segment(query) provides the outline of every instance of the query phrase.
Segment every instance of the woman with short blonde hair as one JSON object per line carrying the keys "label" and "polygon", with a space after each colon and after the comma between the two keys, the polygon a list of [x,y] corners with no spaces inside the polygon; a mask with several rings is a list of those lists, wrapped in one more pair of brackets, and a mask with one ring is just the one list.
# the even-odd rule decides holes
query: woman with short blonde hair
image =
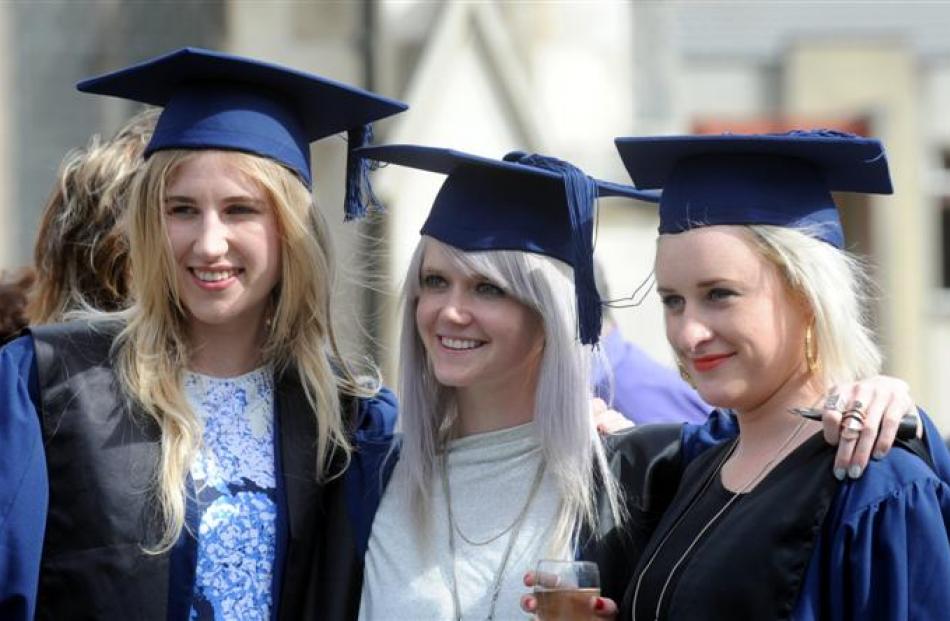
{"label": "woman with short blonde hair", "polygon": [[[828,470],[836,458],[811,415],[828,406],[826,395],[833,385],[879,371],[882,357],[874,341],[867,309],[869,282],[858,262],[848,254],[832,191],[891,193],[887,161],[881,141],[821,130],[783,134],[625,138],[616,142],[636,184],[663,189],[655,269],[669,343],[705,402],[733,413],[739,436],[702,454],[686,469],[676,494],[639,559],[620,604],[621,619],[747,618],[926,619],[942,617],[950,606],[950,487],[945,479],[949,455],[930,421],[922,415],[931,443],[929,447],[914,439],[866,466]],[[842,408],[840,437],[858,452],[878,451],[877,425],[888,402],[857,397],[831,406]],[[611,601],[605,616],[618,612]],[[742,577],[755,576],[753,589]]]}

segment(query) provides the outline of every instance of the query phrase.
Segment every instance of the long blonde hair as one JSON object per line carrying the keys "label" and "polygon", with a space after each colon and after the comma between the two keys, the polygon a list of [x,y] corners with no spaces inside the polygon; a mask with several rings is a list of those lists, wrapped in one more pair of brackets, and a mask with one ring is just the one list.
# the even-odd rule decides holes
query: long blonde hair
{"label": "long blonde hair", "polygon": [[[186,313],[179,294],[175,265],[168,240],[163,213],[166,186],[178,167],[205,151],[171,150],[154,153],[133,181],[129,196],[128,215],[133,304],[123,315],[127,322],[113,345],[117,371],[126,393],[161,429],[161,455],[154,481],[164,527],[159,541],[150,551],[163,552],[175,543],[184,525],[187,473],[201,441],[202,426],[183,396],[181,380],[189,360],[190,348],[186,338]],[[322,480],[339,473],[330,472],[331,460],[341,453],[347,463],[351,450],[341,412],[339,394],[369,395],[377,388],[360,384],[340,355],[334,333],[330,300],[336,268],[323,216],[315,207],[312,196],[293,173],[270,159],[237,152],[225,152],[231,163],[261,186],[272,202],[281,238],[282,274],[273,294],[272,314],[261,356],[278,373],[295,372],[317,421],[315,479]]]}
{"label": "long blonde hair", "polygon": [[441,385],[435,378],[417,327],[415,309],[419,297],[421,269],[426,247],[439,243],[454,263],[465,272],[487,278],[538,314],[542,319],[545,340],[536,393],[534,418],[545,462],[556,480],[561,498],[561,508],[551,537],[551,550],[563,549],[580,524],[595,525],[597,518],[596,490],[600,485],[607,493],[608,509],[617,523],[622,519],[616,484],[609,472],[603,447],[591,416],[590,349],[578,341],[573,272],[567,264],[543,255],[519,251],[465,252],[423,236],[413,256],[404,285],[404,303],[400,349],[400,422],[404,438],[399,460],[408,471],[410,502],[421,526],[430,509],[430,494],[438,453],[443,450],[456,415],[453,389]]}
{"label": "long blonde hair", "polygon": [[129,287],[128,244],[120,223],[126,206],[127,194],[132,178],[143,162],[143,152],[152,134],[159,113],[158,109],[148,108],[133,117],[107,142],[94,135],[86,147],[67,154],[60,167],[56,184],[44,209],[34,249],[37,277],[27,311],[30,323],[39,324],[61,321],[69,311],[93,309],[113,311],[126,307]]}

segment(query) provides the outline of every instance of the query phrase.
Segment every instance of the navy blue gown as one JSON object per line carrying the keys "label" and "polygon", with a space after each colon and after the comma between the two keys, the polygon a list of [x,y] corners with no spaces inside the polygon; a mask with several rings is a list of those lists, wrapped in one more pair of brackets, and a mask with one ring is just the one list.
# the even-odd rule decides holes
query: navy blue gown
{"label": "navy blue gown", "polygon": [[[49,484],[41,430],[35,403],[39,402],[33,339],[27,336],[15,340],[0,350],[0,619],[12,621],[33,619],[43,550],[44,532],[49,500]],[[395,397],[384,388],[374,399],[359,399],[358,427],[354,433],[354,444],[367,450],[356,453],[352,462],[354,475],[379,459],[379,446],[389,446],[396,417]],[[184,618],[190,606],[194,576],[195,543],[193,538],[183,536],[173,550],[169,566],[170,571],[168,601],[169,618]],[[280,476],[276,488],[278,521],[286,521],[285,490]],[[281,568],[286,551],[286,542],[279,537],[274,567]],[[281,578],[277,570],[272,588],[273,601],[277,601]]]}

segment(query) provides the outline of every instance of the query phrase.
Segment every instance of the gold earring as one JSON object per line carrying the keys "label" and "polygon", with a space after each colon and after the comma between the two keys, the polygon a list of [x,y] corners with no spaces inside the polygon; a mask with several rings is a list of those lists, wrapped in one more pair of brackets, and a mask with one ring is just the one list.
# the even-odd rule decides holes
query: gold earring
{"label": "gold earring", "polygon": [[681,378],[695,390],[696,386],[692,378],[689,374],[687,369],[681,360],[677,356],[676,360],[676,364]]}
{"label": "gold earring", "polygon": [[821,369],[816,338],[814,336],[813,325],[806,326],[804,341],[804,347],[806,363],[810,373],[815,374]]}

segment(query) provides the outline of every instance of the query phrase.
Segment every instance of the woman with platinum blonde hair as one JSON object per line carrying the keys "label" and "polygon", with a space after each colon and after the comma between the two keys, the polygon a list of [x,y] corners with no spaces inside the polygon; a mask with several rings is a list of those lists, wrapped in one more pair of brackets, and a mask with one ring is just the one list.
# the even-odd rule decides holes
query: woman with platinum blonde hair
{"label": "woman with platinum blonde hair", "polygon": [[377,507],[367,502],[362,538],[367,548],[360,619],[505,619],[517,616],[522,574],[541,558],[573,558],[580,531],[593,532],[600,518],[619,522],[624,512],[591,412],[590,355],[600,333],[600,302],[592,276],[593,204],[597,196],[642,197],[634,188],[594,181],[566,162],[535,155],[511,154],[502,161],[446,150],[403,144],[359,150],[367,158],[448,174],[431,210],[406,276],[400,353],[401,441],[399,456]]}
{"label": "woman with platinum blonde hair", "polygon": [[[517,619],[523,578],[542,559],[588,559],[599,564],[603,594],[616,595],[627,585],[629,559],[637,555],[676,485],[683,460],[735,432],[727,423],[707,426],[648,425],[601,440],[591,415],[590,363],[601,332],[602,311],[593,271],[593,224],[596,197],[655,198],[634,188],[594,180],[570,164],[548,157],[517,153],[495,160],[444,149],[407,145],[389,145],[359,150],[366,158],[447,174],[430,211],[406,276],[400,355],[401,444],[397,461],[382,464],[383,492],[372,485],[364,492],[358,545],[366,551],[360,619]],[[591,612],[605,605],[603,598],[590,597]]]}
{"label": "woman with platinum blonde hair", "polygon": [[[947,450],[940,441],[928,447],[914,437],[867,466],[830,471],[836,455],[826,444],[814,415],[829,406],[842,408],[840,438],[855,452],[871,452],[885,402],[860,396],[829,405],[826,395],[836,385],[878,372],[882,358],[874,341],[865,305],[868,282],[860,265],[843,251],[843,231],[830,191],[891,193],[887,161],[880,141],[825,131],[767,135],[696,136],[618,139],[617,144],[632,178],[640,187],[663,188],[655,269],[658,292],[664,306],[667,337],[680,364],[706,402],[734,414],[739,436],[701,454],[685,469],[678,490],[638,560],[621,602],[619,617],[632,619],[929,619],[942,617],[950,607],[950,487],[947,483]],[[921,416],[930,438],[939,437],[926,416]],[[618,609],[609,601],[602,616],[611,617]],[[755,576],[753,589],[743,577]]]}
{"label": "woman with platinum blonde hair", "polygon": [[[400,457],[410,481],[410,502],[422,524],[432,510],[431,490],[434,474],[440,469],[439,454],[453,437],[469,435],[510,421],[492,421],[490,417],[503,409],[479,409],[478,415],[459,416],[472,398],[451,381],[428,353],[419,316],[435,288],[442,285],[428,272],[427,256],[438,255],[452,271],[473,279],[483,279],[518,302],[540,319],[543,343],[536,361],[528,357],[506,371],[515,378],[529,365],[537,378],[519,385],[534,391],[518,391],[520,399],[496,391],[492,400],[512,405],[515,414],[511,421],[533,423],[545,464],[558,488],[561,503],[549,543],[552,552],[566,550],[578,522],[593,524],[596,518],[594,472],[606,477],[607,470],[603,450],[593,428],[588,380],[592,350],[578,343],[573,272],[565,262],[540,254],[507,250],[466,252],[427,236],[422,238],[413,256],[403,290],[408,309],[415,307],[417,312],[404,312],[401,336],[400,381],[402,447]],[[620,514],[615,492],[607,493],[609,511],[616,517]]]}
{"label": "woman with platinum blonde hair", "polygon": [[[360,443],[380,440],[395,424],[395,405],[390,393],[373,382],[359,382],[337,349],[331,314],[334,261],[325,223],[312,198],[309,142],[346,129],[354,148],[369,137],[368,123],[403,110],[403,104],[320,77],[250,59],[187,47],[141,64],[82,82],[79,89],[164,106],[127,196],[131,303],[123,312],[89,314],[81,321],[37,327],[0,351],[0,439],[0,490],[0,615],[5,619],[59,618],[172,619],[349,619],[355,614],[343,607],[338,586],[354,578],[347,560],[346,467],[359,471],[364,455]],[[360,215],[363,169],[348,166],[347,216]]]}

